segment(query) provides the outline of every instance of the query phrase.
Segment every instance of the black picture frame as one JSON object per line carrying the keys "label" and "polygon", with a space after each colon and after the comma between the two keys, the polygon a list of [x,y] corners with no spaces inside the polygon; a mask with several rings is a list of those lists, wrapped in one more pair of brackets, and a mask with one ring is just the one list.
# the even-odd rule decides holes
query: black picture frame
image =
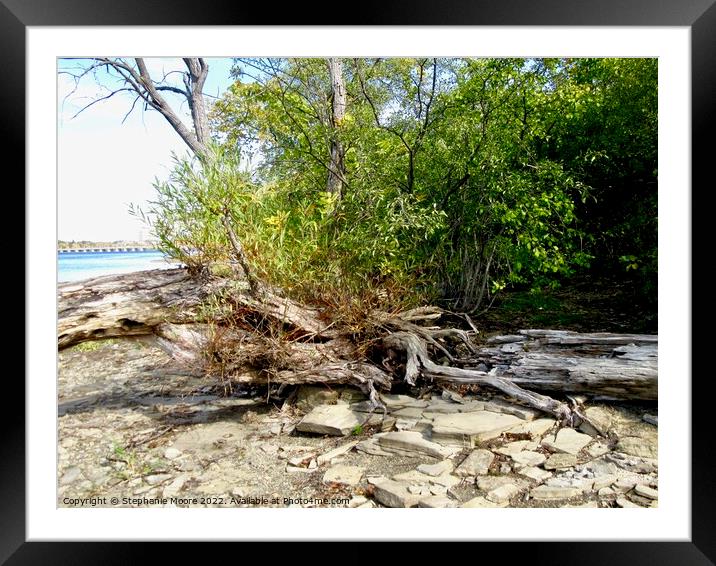
{"label": "black picture frame", "polygon": [[[692,39],[692,187],[700,180],[706,190],[713,181],[708,177],[715,118],[716,71],[716,0],[556,0],[430,1],[419,0],[408,3],[367,1],[351,4],[350,25],[510,25],[619,26],[690,26]],[[319,5],[300,3],[269,11],[260,3],[215,2],[194,3],[187,0],[114,0],[0,0],[0,54],[4,87],[0,89],[0,107],[8,145],[4,157],[8,165],[25,162],[25,34],[27,26],[148,25],[343,25],[346,17],[335,10],[335,3]],[[670,542],[492,543],[501,560],[526,560],[530,564],[713,564],[716,559],[716,522],[714,513],[716,478],[711,464],[709,375],[691,371],[692,411],[692,533],[691,542]],[[25,542],[25,415],[24,411],[25,389],[19,380],[5,379],[4,398],[13,400],[19,410],[11,416],[5,412],[0,472],[0,564],[125,564],[154,560],[153,555],[160,553],[163,562],[188,560],[191,556],[185,545],[119,543],[57,542]],[[699,239],[693,235],[710,221],[698,222],[692,218],[692,242],[709,241],[704,228]],[[248,559],[251,552],[244,547],[234,559]],[[221,560],[219,556],[202,551],[203,560]],[[473,550],[466,549],[456,556],[470,557]],[[690,198],[694,191],[685,186],[685,198]],[[698,340],[693,339],[692,352],[698,352]],[[555,523],[555,537],[559,535],[559,522]],[[422,552],[421,544],[410,548]],[[585,524],[585,537],[591,533]],[[32,299],[25,293],[25,304]],[[19,183],[26,181],[22,172]]]}

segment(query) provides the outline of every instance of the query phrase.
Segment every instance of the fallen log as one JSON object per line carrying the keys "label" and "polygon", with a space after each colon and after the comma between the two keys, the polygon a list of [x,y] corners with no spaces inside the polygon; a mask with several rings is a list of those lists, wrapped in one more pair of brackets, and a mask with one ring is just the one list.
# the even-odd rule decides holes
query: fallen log
{"label": "fallen log", "polygon": [[[61,283],[58,287],[58,347],[62,349],[84,341],[116,337],[154,334],[157,326],[164,323],[184,324],[201,321],[207,316],[200,309],[212,295],[225,301],[230,299],[248,315],[280,323],[297,335],[309,336],[315,339],[328,339],[334,336],[327,324],[320,321],[318,311],[304,306],[268,290],[264,292],[260,301],[253,298],[248,292],[248,285],[228,279],[191,276],[186,269],[160,269],[99,277],[77,282]],[[221,322],[221,315],[216,314],[211,320]]]}
{"label": "fallen log", "polygon": [[557,330],[521,330],[517,339],[507,342],[501,336],[487,341],[496,346],[481,348],[475,360],[495,369],[495,374],[507,379],[517,385],[542,391],[594,395],[606,400],[656,400],[658,396],[658,336],[648,335],[597,333],[581,333]]}
{"label": "fallen log", "polygon": [[[481,346],[475,344],[476,325],[468,318],[428,306],[398,314],[375,312],[370,316],[374,347],[369,357],[316,310],[281,296],[280,291],[263,288],[260,295],[253,295],[245,282],[209,277],[193,277],[184,269],[165,269],[102,277],[81,282],[61,284],[58,289],[58,345],[61,349],[86,340],[149,334],[174,358],[190,369],[237,383],[299,384],[304,383],[349,384],[363,389],[379,405],[374,387],[389,389],[396,378],[413,385],[420,379],[463,384],[478,384],[499,390],[518,401],[551,414],[572,425],[582,419],[578,406],[550,398],[542,393],[584,394],[619,400],[656,400],[657,392],[657,336],[602,333],[585,334],[556,330],[522,330],[519,334],[493,337]],[[204,307],[208,302],[228,308],[215,308],[209,318]],[[453,328],[461,323],[469,328]]]}

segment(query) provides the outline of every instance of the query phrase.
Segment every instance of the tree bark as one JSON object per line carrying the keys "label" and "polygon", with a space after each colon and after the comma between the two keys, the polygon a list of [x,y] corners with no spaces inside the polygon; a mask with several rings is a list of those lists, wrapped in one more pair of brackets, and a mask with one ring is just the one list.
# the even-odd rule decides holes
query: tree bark
{"label": "tree bark", "polygon": [[[165,323],[180,325],[202,322],[200,306],[211,296],[223,296],[249,315],[270,320],[281,325],[294,336],[322,340],[333,338],[336,333],[319,319],[319,312],[266,289],[260,301],[240,289],[229,279],[192,277],[185,269],[161,269],[118,275],[111,275],[77,282],[61,283],[58,287],[58,347],[62,349],[84,341],[116,337],[155,334],[158,327]],[[224,322],[218,314],[215,322]]]}
{"label": "tree bark", "polygon": [[327,192],[338,195],[339,201],[343,196],[343,180],[345,176],[345,164],[344,160],[345,154],[339,135],[340,126],[345,118],[346,110],[346,90],[344,81],[342,61],[338,58],[328,58],[328,65],[332,88],[332,114],[331,118],[332,132],[330,152],[331,156],[327,184]]}

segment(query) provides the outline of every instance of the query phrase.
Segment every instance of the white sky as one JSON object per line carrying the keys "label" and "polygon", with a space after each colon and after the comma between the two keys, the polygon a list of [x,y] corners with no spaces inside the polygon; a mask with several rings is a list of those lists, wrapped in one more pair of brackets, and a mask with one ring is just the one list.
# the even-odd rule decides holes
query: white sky
{"label": "white sky", "polygon": [[[65,100],[74,86],[72,78],[66,75],[58,75],[58,239],[104,241],[145,239],[150,236],[150,230],[144,223],[129,214],[130,202],[146,209],[147,201],[154,199],[153,182],[155,178],[166,179],[171,167],[171,152],[186,153],[186,145],[160,114],[152,110],[142,111],[139,104],[122,125],[122,119],[131,107],[132,99],[129,93],[122,93],[92,106],[76,117],[71,118],[81,107],[102,93],[93,76],[84,77],[75,93]],[[207,58],[209,72],[204,92],[214,96],[221,94],[230,84],[229,74],[231,59]],[[155,58],[146,60],[150,71],[155,80],[162,76],[162,70],[186,69],[179,58]],[[185,103],[180,109],[186,116],[188,111]]]}

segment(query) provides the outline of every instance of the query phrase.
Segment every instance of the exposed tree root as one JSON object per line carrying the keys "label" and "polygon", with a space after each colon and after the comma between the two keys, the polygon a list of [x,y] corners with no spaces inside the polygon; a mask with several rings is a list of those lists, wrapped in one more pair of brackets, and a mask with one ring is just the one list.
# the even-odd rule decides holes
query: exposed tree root
{"label": "exposed tree root", "polygon": [[[657,399],[657,338],[651,335],[587,334],[548,330],[525,330],[516,335],[494,337],[482,348],[475,345],[476,326],[469,317],[426,306],[397,314],[373,312],[369,318],[374,347],[368,360],[361,347],[340,334],[340,329],[322,320],[320,311],[300,304],[264,287],[259,295],[240,282],[214,278],[194,278],[182,269],[149,271],[59,285],[58,348],[63,348],[82,341],[116,336],[153,335],[162,348],[185,367],[203,375],[212,375],[239,384],[283,384],[324,383],[330,385],[352,385],[366,392],[375,408],[381,406],[376,389],[390,390],[394,377],[414,386],[421,379],[459,384],[476,384],[497,389],[521,403],[557,417],[562,423],[574,426],[584,419],[576,403],[568,404],[533,390],[586,394],[615,399]],[[216,312],[208,323],[202,308],[212,296],[229,309]],[[468,326],[469,330],[446,325]]]}

